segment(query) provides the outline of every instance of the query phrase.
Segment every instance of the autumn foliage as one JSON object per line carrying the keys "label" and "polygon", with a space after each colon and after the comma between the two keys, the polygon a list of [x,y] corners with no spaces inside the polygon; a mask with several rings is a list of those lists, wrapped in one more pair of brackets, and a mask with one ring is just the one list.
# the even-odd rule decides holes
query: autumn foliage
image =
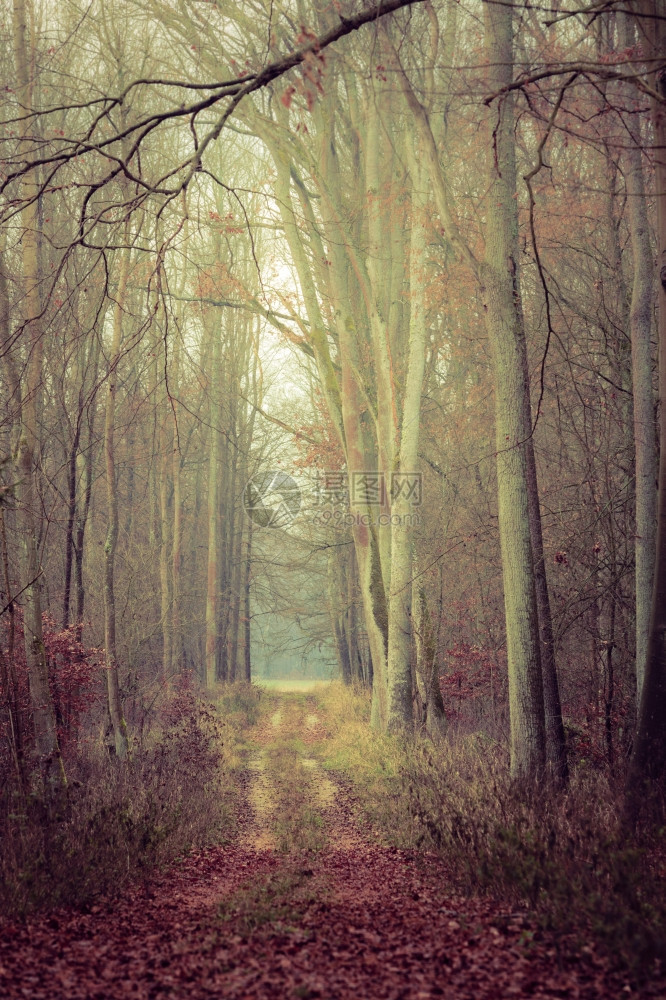
{"label": "autumn foliage", "polygon": [[[103,663],[103,651],[85,645],[80,639],[81,629],[77,624],[62,628],[46,612],[43,616],[43,638],[49,671],[49,681],[55,712],[61,750],[65,755],[73,753],[83,736],[82,720],[87,710],[100,695]],[[0,620],[0,655],[3,668],[0,677],[0,769],[6,773],[11,767],[11,745],[24,746],[30,741],[31,717],[29,686],[25,657],[22,609],[18,607],[13,610],[13,617],[5,616]]]}

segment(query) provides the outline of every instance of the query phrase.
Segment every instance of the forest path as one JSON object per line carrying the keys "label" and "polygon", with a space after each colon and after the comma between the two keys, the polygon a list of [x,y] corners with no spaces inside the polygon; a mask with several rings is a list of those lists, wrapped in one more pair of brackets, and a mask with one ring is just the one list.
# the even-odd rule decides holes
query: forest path
{"label": "forest path", "polygon": [[64,912],[34,918],[25,926],[4,927],[0,936],[0,997],[46,1000],[117,1000],[121,998],[192,998],[366,1000],[373,998],[484,1000],[514,997],[551,998],[615,998],[639,995],[607,971],[606,964],[591,952],[581,960],[559,959],[555,941],[535,932],[522,914],[512,913],[489,900],[471,899],[453,893],[444,863],[432,856],[397,850],[361,835],[353,818],[353,797],[343,778],[325,772],[315,750],[325,728],[310,699],[284,695],[273,715],[249,734],[239,834],[233,843],[194,854],[142,885],[135,885],[118,901],[85,914]]}

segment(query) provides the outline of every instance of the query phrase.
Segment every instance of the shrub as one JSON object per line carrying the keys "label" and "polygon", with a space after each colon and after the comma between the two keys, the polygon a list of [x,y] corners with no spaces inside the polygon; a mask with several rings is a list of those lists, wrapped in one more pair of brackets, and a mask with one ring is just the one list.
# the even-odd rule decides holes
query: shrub
{"label": "shrub", "polygon": [[48,803],[37,793],[24,794],[17,785],[7,783],[0,794],[0,835],[4,844],[0,865],[0,905],[5,915],[24,915],[34,909],[68,904],[87,905],[95,896],[117,894],[130,878],[193,847],[222,839],[232,827],[235,791],[230,772],[231,749],[223,738],[224,729],[213,709],[191,695],[166,710],[174,716],[162,731],[136,750],[130,762],[124,764],[111,757],[101,748],[87,747],[70,761],[68,770],[70,782],[62,802]]}
{"label": "shrub", "polygon": [[559,793],[546,786],[528,794],[509,779],[507,749],[480,733],[435,745],[423,740],[397,740],[368,730],[369,697],[334,684],[319,700],[331,735],[322,748],[329,765],[344,770],[354,782],[363,817],[375,824],[384,839],[400,847],[433,849],[443,856],[461,888],[469,892],[485,892],[531,909],[541,927],[585,940],[594,937],[619,965],[632,969],[637,978],[648,972],[655,958],[666,958],[666,889],[663,876],[663,829],[644,836],[641,842],[628,840],[621,823],[622,801],[614,789],[623,785],[616,775],[612,786],[604,771],[582,767],[574,771],[568,791]]}
{"label": "shrub", "polygon": [[[63,629],[47,614],[43,614],[43,638],[49,669],[49,681],[56,719],[60,748],[65,756],[75,752],[81,733],[82,717],[101,691],[101,679],[99,667],[104,655],[100,650],[85,646],[80,640],[80,626],[73,625]],[[16,764],[15,756],[25,754],[32,741],[32,722],[27,670],[25,656],[22,608],[14,607],[12,620],[9,615],[0,618],[0,731],[0,778],[9,776]]]}
{"label": "shrub", "polygon": [[270,693],[255,685],[244,682],[238,682],[231,685],[221,687],[216,699],[216,705],[222,719],[230,723],[236,730],[242,730],[254,726],[275,702],[275,698]]}
{"label": "shrub", "polygon": [[406,761],[402,772],[403,788],[416,824],[417,842],[437,850],[449,860],[466,889],[488,891],[533,909],[542,927],[572,934],[590,932],[618,962],[638,973],[666,954],[666,892],[650,870],[651,851],[627,840],[621,825],[619,804],[603,774],[574,774],[569,790],[559,794],[545,788],[528,795],[509,780],[504,762],[494,754],[458,748],[435,755],[431,749],[415,748]]}

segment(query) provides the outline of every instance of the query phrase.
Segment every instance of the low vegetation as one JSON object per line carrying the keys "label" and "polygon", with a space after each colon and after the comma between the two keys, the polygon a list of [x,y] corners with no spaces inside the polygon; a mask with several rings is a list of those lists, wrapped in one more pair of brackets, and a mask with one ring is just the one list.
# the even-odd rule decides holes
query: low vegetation
{"label": "low vegetation", "polygon": [[[317,889],[318,855],[326,846],[326,832],[319,790],[322,766],[352,781],[358,821],[367,835],[402,848],[435,851],[445,859],[456,887],[470,893],[485,893],[533,914],[536,927],[557,931],[566,946],[599,947],[638,979],[666,954],[666,893],[664,889],[664,830],[657,829],[628,840],[622,827],[619,797],[605,770],[574,761],[569,789],[559,793],[544,788],[529,796],[509,780],[503,748],[479,735],[436,743],[377,734],[368,726],[370,706],[367,691],[334,683],[315,693],[321,742],[307,748],[295,737],[306,697],[293,695],[282,703],[280,721],[261,761],[269,790],[264,819],[274,849],[286,859],[275,879],[252,881],[220,909],[221,919],[238,921],[250,932],[265,923],[289,926],[296,896],[306,904]],[[39,794],[7,779],[0,793],[0,894],[2,913],[14,917],[65,904],[86,907],[99,897],[117,894],[131,880],[195,847],[224,842],[234,836],[239,792],[238,769],[245,767],[248,731],[276,712],[276,695],[248,684],[221,689],[215,702],[204,701],[188,688],[172,693],[153,714],[127,764],[121,764],[100,744],[77,739],[68,757],[69,787],[59,800],[49,803]]]}
{"label": "low vegetation", "polygon": [[[318,852],[325,846],[326,837],[322,812],[318,805],[312,774],[304,764],[303,747],[298,739],[279,737],[272,746],[267,747],[267,778],[272,790],[273,799],[269,808],[268,824],[274,838],[276,848],[279,852],[293,854]],[[301,715],[302,698],[292,697],[283,707],[285,731],[291,733],[298,730],[298,721]]]}
{"label": "low vegetation", "polygon": [[67,758],[68,787],[57,801],[48,803],[38,791],[23,788],[7,774],[0,793],[0,836],[3,846],[0,862],[0,908],[5,915],[23,916],[37,909],[49,909],[64,904],[86,907],[95,897],[117,895],[130,880],[192,848],[225,841],[234,833],[238,784],[234,775],[240,763],[239,750],[242,732],[257,721],[268,697],[248,684],[225,689],[215,706],[185,687],[164,699],[132,749],[131,760],[123,765],[98,741],[79,739]]}
{"label": "low vegetation", "polygon": [[666,960],[666,883],[664,879],[664,829],[658,829],[629,840],[621,822],[620,782],[610,782],[606,772],[575,763],[569,788],[561,794],[544,788],[530,796],[510,782],[502,748],[478,736],[438,745],[420,741],[403,741],[374,733],[368,728],[369,698],[366,693],[332,685],[319,699],[331,735],[320,748],[328,767],[342,770],[354,781],[359,801],[361,822],[372,824],[382,837],[401,847],[435,850],[445,858],[458,884],[469,892],[488,892],[513,904],[531,909],[543,929],[552,929],[584,947],[593,941],[639,978],[651,968],[655,959]]}

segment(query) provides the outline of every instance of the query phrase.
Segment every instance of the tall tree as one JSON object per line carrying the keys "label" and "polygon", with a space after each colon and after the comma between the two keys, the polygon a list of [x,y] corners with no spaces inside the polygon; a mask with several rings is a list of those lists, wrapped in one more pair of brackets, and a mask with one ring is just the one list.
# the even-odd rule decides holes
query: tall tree
{"label": "tall tree", "polygon": [[[488,175],[485,258],[480,269],[485,318],[494,361],[495,405],[499,526],[502,557],[506,621],[511,729],[511,773],[521,777],[540,777],[546,757],[544,710],[538,613],[534,572],[535,562],[530,528],[528,466],[527,450],[531,435],[525,335],[519,286],[518,231],[513,95],[508,92],[491,103],[486,124],[486,160]],[[495,93],[513,80],[513,43],[512,8],[493,4],[484,4],[485,50],[488,92]]]}
{"label": "tall tree", "polygon": [[221,335],[219,310],[215,310],[209,322],[210,335],[212,341],[211,350],[209,392],[209,412],[208,429],[209,435],[207,517],[208,526],[206,607],[205,616],[205,684],[211,689],[217,681],[217,667],[220,643],[219,574],[220,545],[219,532],[219,497],[221,420]]}
{"label": "tall tree", "polygon": [[[40,272],[38,256],[39,223],[38,212],[39,183],[36,172],[27,173],[18,198],[25,203],[22,209],[23,319],[23,336],[26,342],[27,368],[24,386],[15,386],[20,395],[20,426],[16,457],[19,484],[17,492],[22,558],[22,596],[24,612],[24,636],[35,738],[35,748],[41,773],[47,786],[54,787],[65,782],[49,680],[42,622],[42,576],[38,548],[39,496],[36,482],[40,444],[39,414],[43,388],[43,332],[40,321],[44,312],[40,295]],[[14,49],[18,104],[21,114],[29,116],[33,110],[33,86],[28,45],[29,27],[29,6],[27,0],[13,0]],[[35,138],[26,137],[21,144],[21,153],[29,164],[33,157]]]}
{"label": "tall tree", "polygon": [[104,450],[107,503],[107,531],[104,546],[104,618],[105,664],[109,715],[114,736],[115,752],[120,760],[126,760],[129,750],[127,727],[123,713],[120,691],[116,625],[116,599],[114,574],[118,535],[118,487],[116,469],[116,405],[119,368],[123,354],[123,325],[127,303],[127,290],[130,266],[130,223],[126,222],[118,264],[118,283],[113,314],[113,323],[108,365],[104,433]]}
{"label": "tall tree", "polygon": [[[636,685],[637,705],[640,705],[646,662],[655,556],[657,519],[657,453],[653,380],[652,350],[654,267],[650,236],[644,173],[640,116],[636,114],[626,115],[625,126],[630,139],[622,155],[627,193],[627,210],[632,249],[633,271],[630,310],[631,355],[635,462],[636,541],[635,550],[636,659]],[[618,14],[620,45],[629,50],[635,43],[635,22],[630,14]],[[631,108],[635,103],[635,96],[630,85],[622,87]]]}
{"label": "tall tree", "polygon": [[628,810],[634,817],[639,809],[646,780],[663,780],[666,769],[666,413],[666,69],[664,65],[666,10],[665,0],[644,0],[638,25],[647,66],[650,71],[652,125],[654,130],[655,196],[657,207],[657,234],[658,246],[657,267],[659,378],[659,431],[660,441],[656,554],[645,671],[639,710],[638,726],[628,777]]}

